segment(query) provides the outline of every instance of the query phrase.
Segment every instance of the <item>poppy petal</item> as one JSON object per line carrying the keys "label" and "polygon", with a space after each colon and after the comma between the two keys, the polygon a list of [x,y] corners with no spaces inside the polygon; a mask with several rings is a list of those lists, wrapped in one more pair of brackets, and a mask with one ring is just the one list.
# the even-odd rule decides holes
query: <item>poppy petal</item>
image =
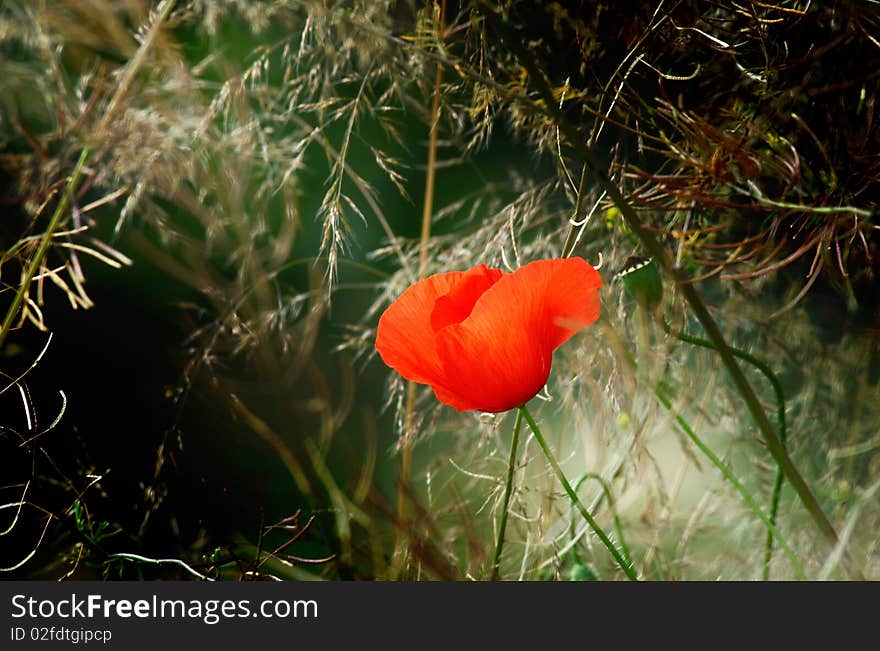
{"label": "poppy petal", "polygon": [[[437,317],[441,321],[446,320],[450,322],[454,319],[452,311],[464,312],[465,299],[481,286],[488,287],[494,271],[499,277],[502,272],[480,265],[466,272],[459,271],[437,274],[416,283],[403,292],[386,310],[379,319],[375,346],[384,362],[409,380],[426,384],[443,384],[445,375],[436,350],[434,328],[430,325],[437,300],[452,293],[456,298],[450,299],[451,305]],[[466,289],[455,290],[461,283]],[[473,304],[467,307],[468,314]],[[473,302],[479,297],[474,295]]]}
{"label": "poppy petal", "polygon": [[554,350],[585,326],[592,324],[598,319],[600,312],[600,304],[598,290],[602,285],[601,277],[594,267],[581,258],[574,257],[566,259],[547,260],[526,271],[531,265],[525,266],[523,282],[533,285],[539,285],[539,276],[543,275],[547,277],[546,291],[543,297],[544,344]]}
{"label": "poppy petal", "polygon": [[439,385],[430,385],[438,401],[455,409],[461,412],[474,410],[483,411],[489,411],[488,409],[484,409],[482,403],[477,403],[470,399],[466,398]]}
{"label": "poppy petal", "polygon": [[498,322],[499,312],[492,310],[475,310],[464,323],[450,326],[439,332],[437,338],[437,349],[443,364],[447,385],[454,388],[454,397],[435,389],[438,399],[460,411],[475,410],[498,413],[522,405],[535,395],[546,382],[550,368],[550,360],[530,336],[530,329],[523,327],[521,319],[504,311],[505,321]]}
{"label": "poppy petal", "polygon": [[598,288],[602,281],[594,268],[580,258],[534,261],[513,273],[502,277],[477,300],[469,316],[459,323],[450,325],[436,332],[437,352],[443,368],[446,389],[454,393],[457,399],[452,402],[438,392],[438,399],[461,411],[472,409],[494,412],[505,411],[525,403],[539,391],[548,379],[553,350],[583,327],[595,321],[599,314]]}
{"label": "poppy petal", "polygon": [[484,292],[502,277],[503,273],[500,269],[491,269],[482,264],[468,271],[448,293],[438,298],[431,313],[431,326],[435,332],[450,324],[459,323],[469,316],[476,302]]}

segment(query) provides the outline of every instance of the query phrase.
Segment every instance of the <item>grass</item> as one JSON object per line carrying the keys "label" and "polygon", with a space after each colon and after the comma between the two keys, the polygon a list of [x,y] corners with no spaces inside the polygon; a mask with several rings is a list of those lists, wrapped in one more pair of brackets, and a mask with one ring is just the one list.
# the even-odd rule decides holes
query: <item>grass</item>
{"label": "grass", "polygon": [[[790,2],[747,9],[683,2],[574,13],[563,3],[357,3],[331,9],[314,2],[166,2],[129,2],[99,20],[92,5],[21,2],[0,8],[0,138],[5,200],[19,215],[2,226],[2,368],[0,566],[11,576],[57,578],[508,579],[834,579],[879,577],[877,485],[878,272],[876,82],[880,17],[875,9]],[[482,263],[509,270],[535,259],[578,254],[601,268],[602,319],[557,351],[550,382],[523,416],[452,413],[424,386],[406,383],[381,365],[372,347],[380,311],[419,277]],[[656,320],[629,298],[616,274],[631,255],[653,255],[666,281]],[[111,345],[114,320],[134,301],[147,316],[118,332],[124,348]],[[160,340],[151,333],[158,303],[175,324]],[[126,348],[156,345],[155,368]],[[77,326],[89,309],[102,330]],[[150,414],[141,406],[158,396],[162,407]]]}

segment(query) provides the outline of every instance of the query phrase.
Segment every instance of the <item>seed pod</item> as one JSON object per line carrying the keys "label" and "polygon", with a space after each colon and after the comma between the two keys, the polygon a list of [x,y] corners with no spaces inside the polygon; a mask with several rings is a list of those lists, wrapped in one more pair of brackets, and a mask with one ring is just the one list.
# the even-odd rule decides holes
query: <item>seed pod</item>
{"label": "seed pod", "polygon": [[662,280],[656,265],[652,258],[642,258],[633,256],[627,259],[618,275],[623,282],[626,291],[645,309],[652,311],[659,305],[662,298]]}

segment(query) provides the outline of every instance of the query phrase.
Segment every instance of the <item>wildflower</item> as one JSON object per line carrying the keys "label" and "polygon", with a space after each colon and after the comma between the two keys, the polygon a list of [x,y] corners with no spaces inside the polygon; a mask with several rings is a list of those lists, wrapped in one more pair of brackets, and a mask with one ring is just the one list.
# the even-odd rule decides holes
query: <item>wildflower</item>
{"label": "wildflower", "polygon": [[431,386],[440,401],[460,411],[502,412],[523,405],[543,387],[549,375],[553,351],[582,328],[596,321],[600,310],[598,289],[603,284],[598,272],[582,258],[537,260],[511,273],[479,265],[465,272],[455,271],[434,275],[411,286],[384,312],[379,321],[376,347],[384,362],[410,380]]}

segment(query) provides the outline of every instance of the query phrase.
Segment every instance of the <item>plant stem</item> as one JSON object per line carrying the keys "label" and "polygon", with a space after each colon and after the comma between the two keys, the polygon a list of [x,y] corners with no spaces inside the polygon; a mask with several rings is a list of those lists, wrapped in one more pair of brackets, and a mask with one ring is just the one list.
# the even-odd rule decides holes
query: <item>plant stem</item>
{"label": "plant stem", "polygon": [[498,580],[500,577],[499,570],[501,557],[503,549],[509,506],[509,502],[512,491],[513,478],[515,471],[518,441],[522,420],[522,410],[517,410],[512,439],[505,488],[502,503],[502,508],[492,568],[492,580]]}
{"label": "plant stem", "polygon": [[574,248],[578,227],[573,225],[581,220],[581,214],[583,210],[583,204],[586,191],[586,184],[589,174],[589,166],[584,163],[581,173],[578,185],[576,202],[568,233],[561,253],[561,258],[566,258],[570,256]]}
{"label": "plant stem", "polygon": [[[592,479],[598,482],[606,499],[607,499],[612,516],[615,530],[622,554],[627,563],[632,564],[631,554],[625,540],[622,527],[615,505],[611,492],[607,483],[599,474],[592,472],[587,472],[580,477],[574,484],[573,489],[577,492],[582,483],[588,479]],[[572,530],[574,530],[574,525],[572,522]]]}
{"label": "plant stem", "polygon": [[[777,430],[779,439],[782,445],[786,446],[787,436],[787,427],[785,411],[785,399],[781,384],[772,369],[762,361],[747,352],[737,348],[731,347],[731,354],[749,363],[760,371],[767,379],[773,388],[777,405]],[[784,477],[781,468],[777,467],[771,498],[771,505],[769,517],[771,523],[775,526],[777,521],[778,508]],[[710,341],[681,332],[673,332],[670,326],[663,320],[659,319],[662,328],[669,334],[686,343],[716,350],[714,344]],[[772,556],[774,536],[772,531],[768,529],[765,542],[765,551],[762,570],[762,580],[769,580],[769,569]]]}
{"label": "plant stem", "polygon": [[548,446],[538,427],[526,406],[522,405],[519,410],[527,422],[550,465],[572,502],[577,508],[590,527],[614,558],[619,566],[630,580],[638,582],[638,577],[631,563],[625,559],[588,511],[575,492]]}
{"label": "plant stem", "polygon": [[[769,534],[777,539],[790,561],[799,579],[806,580],[806,576],[802,565],[792,549],[771,520],[765,515],[756,501],[732,471],[697,435],[681,415],[675,414],[675,420],[697,447],[735,488],[745,503],[766,526]],[[658,385],[655,389],[655,394],[666,409],[672,411],[673,405]]]}
{"label": "plant stem", "polygon": [[[771,498],[770,521],[775,524],[777,519],[779,502],[784,479],[784,475],[781,468],[777,467]],[[765,542],[765,551],[761,577],[763,581],[769,580],[770,564],[772,559],[773,549],[773,537],[772,532],[768,530]],[[781,440],[785,445],[785,439]]]}
{"label": "plant stem", "polygon": [[[680,414],[674,413],[675,420],[685,433],[697,447],[735,488],[745,503],[766,526],[768,538],[777,539],[790,560],[799,579],[806,579],[803,567],[790,546],[776,527],[775,510],[771,506],[771,516],[768,518],[759,507],[757,502],[728,466],[703,442],[685,419]],[[777,392],[777,404],[780,421],[780,433],[784,436],[785,428],[784,399],[781,386],[772,371],[758,359],[739,349],[732,349],[734,353],[756,364],[759,369],[766,373]],[[668,333],[685,342],[714,349],[714,345],[709,341],[679,332],[673,332],[670,326],[658,317],[661,327]],[[658,384],[653,388],[657,398],[668,411],[672,411],[673,407],[672,403],[663,391],[662,385]],[[646,379],[638,370],[638,365],[633,357],[627,352],[626,359],[641,379]]]}
{"label": "plant stem", "polygon": [[687,300],[715,346],[746,405],[761,433],[767,447],[780,469],[789,481],[822,534],[832,546],[837,544],[837,534],[806,482],[793,463],[786,450],[774,431],[750,384],[735,360],[732,352],[720,332],[717,325],[692,285],[679,279],[678,270],[672,270],[680,290]]}
{"label": "plant stem", "polygon": [[[47,228],[40,240],[37,250],[31,259],[13,300],[0,327],[0,347],[1,347],[29,291],[30,285],[45,257],[55,232],[65,215],[71,200],[79,184],[81,174],[89,155],[88,146],[83,150]],[[175,0],[165,0],[149,31],[128,67],[94,133],[93,139],[99,143],[104,137],[106,130],[112,118],[121,105],[122,100],[132,85],[136,74],[144,63],[146,54],[158,35],[161,26],[170,14]]]}
{"label": "plant stem", "polygon": [[[439,61],[436,66],[436,73],[432,105],[427,167],[423,205],[419,249],[418,281],[424,278],[427,264],[435,181],[437,139],[442,77],[442,68]],[[401,567],[405,557],[404,540],[405,528],[402,526],[406,519],[406,502],[409,492],[411,467],[416,386],[414,382],[408,381],[407,388],[403,438],[401,449],[401,464],[397,500],[397,517],[401,526],[397,527],[395,546],[395,567]],[[442,0],[439,10],[438,22],[439,38],[443,40],[446,2]]]}
{"label": "plant stem", "polygon": [[48,251],[54,234],[67,212],[68,207],[79,183],[85,163],[89,155],[88,148],[84,148],[66,186],[63,194],[44,233],[41,237],[36,251],[30,260],[12,303],[8,309],[0,330],[0,348],[2,348],[5,339],[29,292],[30,286]]}

